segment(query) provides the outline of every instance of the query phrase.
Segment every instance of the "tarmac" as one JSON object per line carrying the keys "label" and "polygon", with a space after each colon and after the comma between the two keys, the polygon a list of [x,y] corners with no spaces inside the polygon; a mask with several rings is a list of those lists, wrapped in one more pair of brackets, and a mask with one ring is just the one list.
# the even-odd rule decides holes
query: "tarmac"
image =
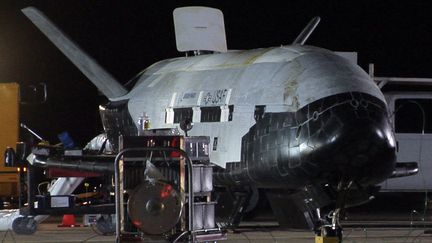
{"label": "tarmac", "polygon": [[[410,195],[408,202],[403,200],[399,194],[388,194],[363,206],[353,208],[347,212],[346,218],[342,222],[344,229],[344,243],[432,243],[432,202],[424,203],[424,195]],[[0,243],[39,243],[100,242],[115,242],[115,236],[105,236],[97,234],[91,227],[76,227],[68,228],[56,227],[63,221],[61,216],[52,216],[37,227],[37,232],[32,235],[18,235],[10,231],[0,232]],[[267,217],[257,217],[258,221],[242,222],[240,226],[235,232],[227,231],[227,240],[218,242],[234,243],[232,242],[245,243],[253,242],[257,243],[278,242],[311,243],[315,242],[313,232],[306,230],[283,230],[277,227],[277,223]],[[82,224],[82,218],[77,216],[76,221]],[[147,239],[140,242],[152,242]]]}
{"label": "tarmac", "polygon": [[[412,222],[403,222],[388,224],[388,222],[351,222],[344,227],[344,243],[383,242],[388,243],[395,243],[432,242],[432,235],[424,232],[432,229],[432,225],[422,223],[412,224]],[[32,235],[18,235],[10,231],[6,231],[0,232],[0,243],[49,243],[90,242],[94,243],[111,242],[115,242],[115,236],[105,236],[99,235],[90,227],[73,227],[69,228],[57,227],[62,219],[58,218],[59,222],[55,222],[56,219],[52,219],[39,225],[36,233]],[[244,243],[255,242],[253,243],[282,242],[309,243],[314,242],[314,235],[311,231],[295,230],[282,230],[274,226],[274,223],[265,223],[254,222],[241,226],[236,232],[228,231],[226,240],[218,242],[234,243],[233,242]],[[143,242],[152,242],[144,240]],[[398,225],[396,227],[391,225]]]}

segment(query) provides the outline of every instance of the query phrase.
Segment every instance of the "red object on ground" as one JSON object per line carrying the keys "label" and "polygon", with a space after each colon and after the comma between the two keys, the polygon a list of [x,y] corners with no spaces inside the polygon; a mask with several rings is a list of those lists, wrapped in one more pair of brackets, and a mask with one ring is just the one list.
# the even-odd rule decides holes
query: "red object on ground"
{"label": "red object on ground", "polygon": [[62,224],[57,226],[60,227],[80,227],[80,225],[78,224],[76,224],[75,216],[71,214],[64,214],[62,220]]}

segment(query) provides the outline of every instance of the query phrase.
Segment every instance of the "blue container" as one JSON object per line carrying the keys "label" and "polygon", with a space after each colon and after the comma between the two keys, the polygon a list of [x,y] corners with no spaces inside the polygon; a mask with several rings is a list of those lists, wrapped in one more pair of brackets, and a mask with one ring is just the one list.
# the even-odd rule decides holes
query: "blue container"
{"label": "blue container", "polygon": [[70,136],[68,132],[63,132],[59,134],[58,133],[58,137],[61,142],[66,149],[71,149],[75,147],[75,143],[74,142]]}

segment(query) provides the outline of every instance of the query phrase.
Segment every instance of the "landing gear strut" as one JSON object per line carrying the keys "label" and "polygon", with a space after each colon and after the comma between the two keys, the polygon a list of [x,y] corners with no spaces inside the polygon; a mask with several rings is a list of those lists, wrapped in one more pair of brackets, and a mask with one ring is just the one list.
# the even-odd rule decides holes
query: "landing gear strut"
{"label": "landing gear strut", "polygon": [[[342,181],[338,184],[337,191],[338,193],[336,201],[336,209],[328,215],[329,220],[322,219],[320,215],[319,209],[317,209],[317,213],[320,219],[320,225],[316,231],[315,243],[341,243],[343,238],[343,230],[339,220],[344,213],[344,211],[346,200],[347,195],[354,181],[346,182]],[[330,225],[327,221],[331,220]]]}
{"label": "landing gear strut", "polygon": [[[218,220],[218,225],[223,228],[228,229],[234,230],[240,223],[245,213],[246,213],[254,209],[258,202],[259,196],[258,190],[254,187],[246,187],[236,190],[232,190],[232,188],[226,188],[226,191],[220,192],[218,198],[220,202],[226,201],[225,205],[233,205],[230,207],[224,208],[219,208],[217,212],[220,217]],[[219,204],[224,205],[224,202]]]}

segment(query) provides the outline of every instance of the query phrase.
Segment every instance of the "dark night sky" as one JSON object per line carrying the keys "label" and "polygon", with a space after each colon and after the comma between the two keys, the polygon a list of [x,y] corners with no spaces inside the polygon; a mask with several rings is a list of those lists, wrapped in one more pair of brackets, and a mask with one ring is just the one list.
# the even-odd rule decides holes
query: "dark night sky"
{"label": "dark night sky", "polygon": [[291,43],[306,24],[314,16],[319,15],[322,19],[320,24],[307,43],[333,50],[346,51],[359,51],[359,63],[365,70],[369,62],[375,63],[376,76],[393,76],[432,77],[432,2],[428,1],[266,1],[236,1],[230,0],[208,1],[118,1],[114,3],[110,1],[77,0],[71,1],[17,1],[1,0],[0,5],[0,82],[18,82],[22,85],[41,82],[48,83],[49,101],[44,105],[23,106],[21,112],[22,120],[55,143],[57,134],[65,130],[70,132],[73,138],[82,144],[101,130],[97,108],[104,99],[99,96],[95,87],[25,18],[20,9],[27,6],[35,6],[42,11],[78,44],[92,56],[116,78],[124,83],[144,68],[161,59],[180,56],[176,50],[172,20],[172,9],[180,6],[201,5],[219,8],[224,12],[228,46],[229,49],[247,49],[274,46]]}

